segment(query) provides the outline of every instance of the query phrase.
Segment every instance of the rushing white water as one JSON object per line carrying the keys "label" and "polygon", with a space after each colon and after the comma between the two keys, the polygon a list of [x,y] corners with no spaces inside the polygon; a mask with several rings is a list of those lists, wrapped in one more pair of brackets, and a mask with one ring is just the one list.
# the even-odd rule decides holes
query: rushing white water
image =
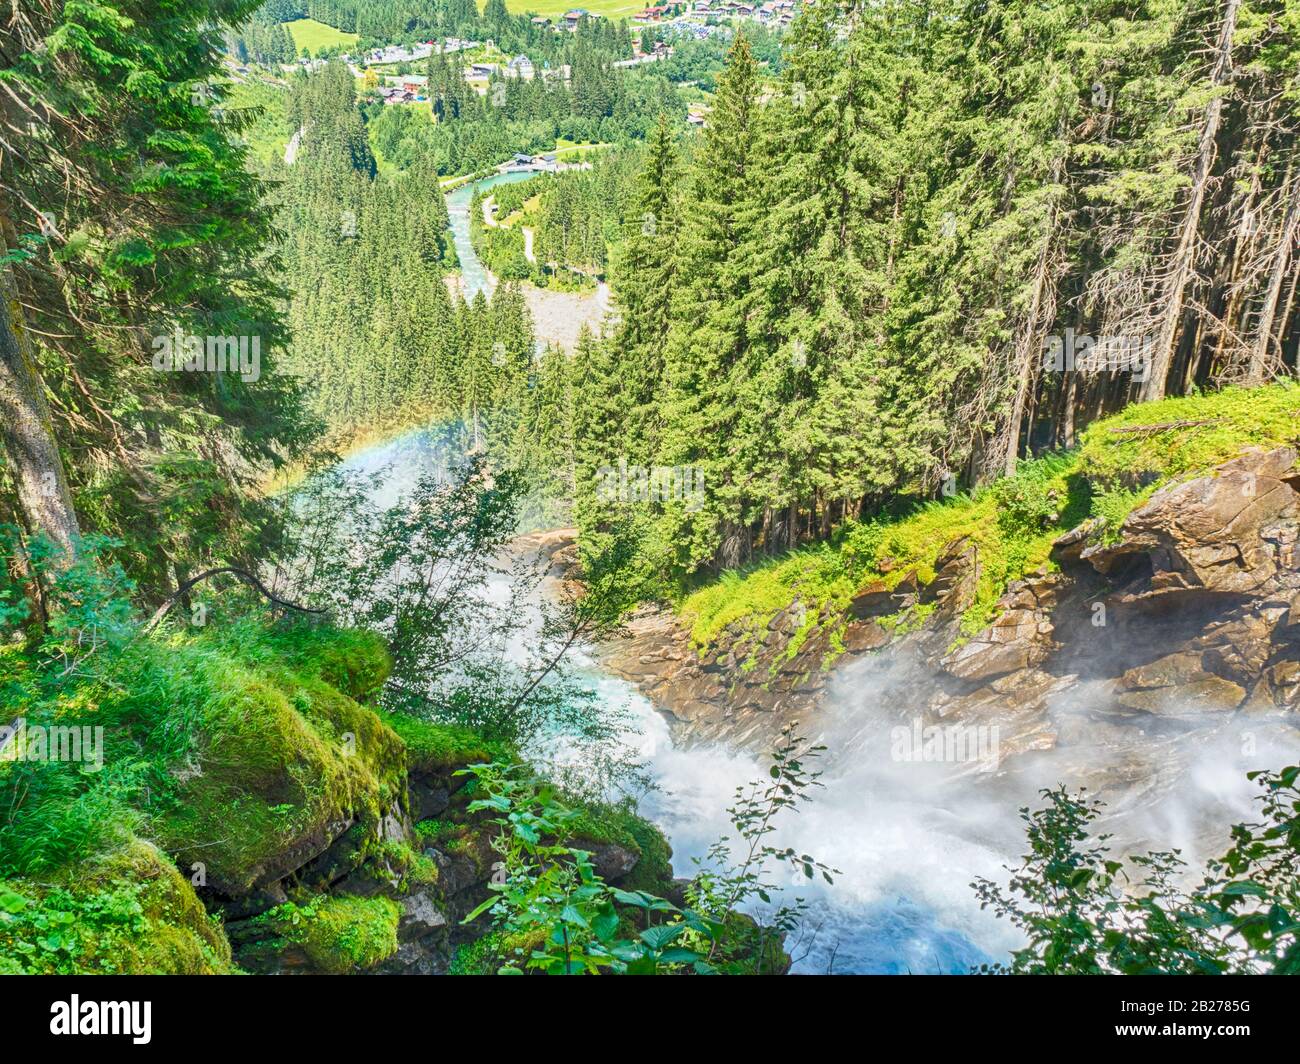
{"label": "rushing white water", "polygon": [[[858,765],[836,766],[802,811],[785,813],[770,841],[808,854],[840,871],[833,885],[780,871],[772,877],[787,885],[784,902],[803,897],[811,906],[804,935],[788,944],[796,959],[795,971],[957,973],[1001,953],[1014,944],[1006,926],[980,910],[969,884],[974,875],[1000,877],[1007,856],[989,843],[985,811],[966,800],[962,817],[932,799],[931,778],[915,769],[902,779]],[[662,829],[672,845],[675,874],[690,877],[712,843],[733,832],[726,813],[738,787],[766,777],[766,764],[753,754],[720,746],[684,749],[674,746],[665,717],[633,685],[605,671],[591,656],[578,652],[578,676],[606,712],[624,712],[628,725],[621,741],[643,760],[657,787],[642,798],[639,809]],[[426,435],[416,432],[357,453],[345,464],[354,471],[386,475],[373,501],[389,506],[440,457]],[[504,603],[508,592],[501,580],[488,593]],[[522,656],[521,646],[507,649]]]}

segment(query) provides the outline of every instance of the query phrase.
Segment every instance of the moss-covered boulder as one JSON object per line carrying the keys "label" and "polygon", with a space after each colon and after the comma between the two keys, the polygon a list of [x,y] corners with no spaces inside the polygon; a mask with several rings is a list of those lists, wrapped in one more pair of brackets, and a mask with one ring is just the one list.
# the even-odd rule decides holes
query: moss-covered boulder
{"label": "moss-covered boulder", "polygon": [[228,663],[214,679],[214,692],[195,727],[194,750],[189,764],[180,771],[174,801],[154,822],[160,842],[186,869],[196,865],[210,887],[228,896],[237,896],[271,883],[316,858],[357,822],[376,823],[403,800],[405,791],[404,743],[370,711],[319,678],[279,670],[259,671]]}
{"label": "moss-covered boulder", "polygon": [[275,907],[231,931],[244,965],[251,971],[269,974],[337,974],[370,971],[397,952],[401,905],[384,896],[367,897],[315,895]]}
{"label": "moss-covered boulder", "polygon": [[210,916],[189,882],[164,855],[148,842],[135,840],[120,852],[100,857],[42,883],[24,879],[0,882],[0,973],[133,974],[226,974],[234,971],[230,947],[218,921]]}

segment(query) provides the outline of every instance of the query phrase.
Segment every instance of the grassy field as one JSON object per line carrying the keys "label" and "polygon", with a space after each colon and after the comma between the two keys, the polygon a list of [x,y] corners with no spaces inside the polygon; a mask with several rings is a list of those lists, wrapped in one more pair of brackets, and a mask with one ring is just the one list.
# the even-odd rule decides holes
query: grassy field
{"label": "grassy field", "polygon": [[307,18],[288,22],[286,26],[292,37],[296,48],[300,53],[303,48],[308,48],[314,55],[321,47],[331,47],[336,45],[353,46],[359,38],[357,34],[347,33],[312,19]]}
{"label": "grassy field", "polygon": [[273,159],[282,159],[290,136],[286,123],[284,108],[288,91],[257,81],[248,81],[232,85],[226,105],[233,110],[260,108],[259,117],[242,131],[241,135],[248,144],[251,152],[265,166]]}
{"label": "grassy field", "polygon": [[573,9],[580,7],[592,13],[615,19],[626,18],[646,8],[651,0],[588,0],[575,3],[558,0],[506,0],[507,9],[514,14],[530,12],[537,15],[553,18]]}

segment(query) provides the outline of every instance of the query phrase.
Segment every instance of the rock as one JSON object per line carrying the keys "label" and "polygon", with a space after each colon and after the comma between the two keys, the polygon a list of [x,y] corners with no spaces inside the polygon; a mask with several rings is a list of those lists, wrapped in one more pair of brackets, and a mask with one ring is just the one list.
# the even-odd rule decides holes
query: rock
{"label": "rock", "polygon": [[400,942],[408,942],[425,937],[448,926],[448,919],[436,903],[432,895],[426,890],[406,896],[401,900],[402,910],[398,927],[398,937]]}
{"label": "rock", "polygon": [[842,640],[846,653],[857,654],[885,646],[890,640],[890,634],[880,624],[873,622],[852,622],[845,629]]}
{"label": "rock", "polygon": [[1289,660],[1273,665],[1265,674],[1273,696],[1273,701],[1276,706],[1293,709],[1300,705],[1300,662]]}
{"label": "rock", "polygon": [[441,780],[413,776],[410,780],[408,789],[413,819],[417,821],[437,817],[447,809],[450,803],[450,792]]}
{"label": "rock", "polygon": [[1128,670],[1121,679],[1122,686],[1129,690],[1138,690],[1171,687],[1191,683],[1206,676],[1201,656],[1195,653],[1181,652],[1168,655],[1148,664]]}
{"label": "rock", "polygon": [[1079,561],[1082,553],[1089,547],[1095,544],[1096,537],[1104,527],[1104,521],[1099,518],[1089,518],[1054,541],[1051,550],[1052,557],[1061,565]]}
{"label": "rock", "polygon": [[578,838],[569,843],[574,848],[590,851],[596,872],[607,882],[615,882],[630,873],[638,863],[639,855],[617,843]]}
{"label": "rock", "polygon": [[1112,572],[1120,559],[1140,552],[1148,555],[1152,566],[1152,591],[1207,591],[1222,594],[1246,595],[1256,591],[1292,560],[1260,534],[1262,530],[1284,514],[1297,514],[1296,451],[1288,446],[1269,451],[1253,450],[1220,467],[1215,474],[1161,488],[1125,521],[1121,544],[1109,550],[1082,552],[1103,573]]}
{"label": "rock", "polygon": [[988,629],[941,660],[940,666],[954,677],[968,681],[984,680],[1037,665],[1045,659],[1051,648],[1051,626],[1037,610],[1013,609],[1000,614]]}
{"label": "rock", "polygon": [[1247,692],[1237,684],[1209,674],[1202,674],[1192,680],[1175,685],[1124,691],[1118,697],[1119,703],[1128,708],[1175,718],[1236,709],[1244,700]]}
{"label": "rock", "polygon": [[980,571],[978,546],[967,537],[960,537],[947,544],[935,562],[936,577],[919,592],[920,603],[936,602],[940,604],[948,615],[955,615],[965,611],[975,601]]}
{"label": "rock", "polygon": [[887,587],[885,581],[876,581],[861,589],[849,603],[849,616],[859,620],[867,620],[896,613],[898,609],[891,590]]}

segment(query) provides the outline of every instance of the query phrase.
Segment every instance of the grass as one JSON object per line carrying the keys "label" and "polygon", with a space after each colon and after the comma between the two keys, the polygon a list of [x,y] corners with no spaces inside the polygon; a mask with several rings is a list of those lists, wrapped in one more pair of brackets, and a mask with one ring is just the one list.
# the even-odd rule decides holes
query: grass
{"label": "grass", "polygon": [[614,19],[627,18],[645,9],[649,4],[635,0],[588,0],[584,3],[564,3],[559,0],[506,0],[507,10],[512,14],[530,13],[554,19],[571,10],[581,8],[591,13]]}
{"label": "grass", "polygon": [[349,49],[357,43],[359,35],[342,31],[310,18],[304,18],[284,23],[294,42],[296,52],[300,55],[303,48],[308,48],[314,56],[322,48],[331,48],[337,46]]}
{"label": "grass", "polygon": [[[846,610],[855,594],[874,583],[890,590],[913,572],[922,584],[935,578],[935,563],[946,546],[963,536],[978,548],[982,574],[974,602],[962,617],[962,631],[969,636],[988,624],[1008,583],[1050,562],[1051,542],[1088,517],[1102,520],[1104,536],[1117,537],[1126,517],[1162,485],[1205,473],[1252,445],[1270,447],[1293,442],[1300,436],[1300,385],[1285,382],[1257,389],[1230,388],[1212,395],[1175,398],[1132,406],[1089,427],[1076,450],[1021,463],[1017,473],[970,494],[937,501],[904,503],[893,512],[842,527],[831,542],[807,547],[742,571],[730,572],[684,599],[679,609],[700,649],[713,645],[725,631],[762,638],[771,619],[797,601],[807,608],[789,644],[791,654],[817,627],[829,627],[833,649],[846,622]],[[1174,426],[1158,432],[1128,433],[1113,430],[1167,424]],[[909,627],[917,618],[895,617],[893,622]]]}
{"label": "grass", "polygon": [[229,82],[229,94],[224,105],[232,112],[257,110],[257,116],[240,131],[239,136],[245,140],[254,159],[265,168],[275,160],[282,160],[291,135],[285,121],[285,103],[288,91],[255,79],[242,82]]}

